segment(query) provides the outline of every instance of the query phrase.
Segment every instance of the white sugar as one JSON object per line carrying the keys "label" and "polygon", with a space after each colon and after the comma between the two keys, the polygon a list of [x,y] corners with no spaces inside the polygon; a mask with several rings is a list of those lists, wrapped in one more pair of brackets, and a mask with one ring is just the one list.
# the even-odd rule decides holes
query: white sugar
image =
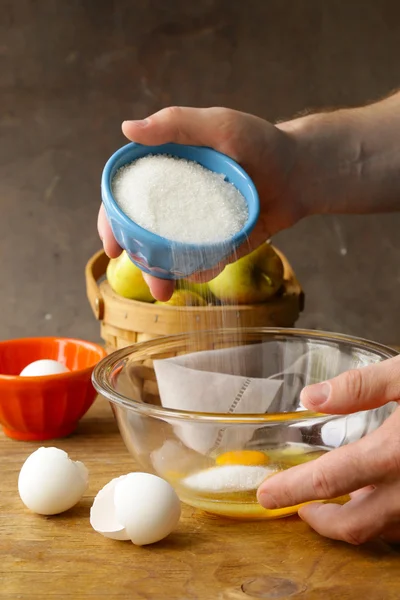
{"label": "white sugar", "polygon": [[215,467],[198,472],[185,478],[181,483],[187,487],[200,492],[220,493],[227,492],[235,492],[256,490],[266,477],[275,473],[276,471],[267,467],[255,466],[227,465],[228,466]]}
{"label": "white sugar", "polygon": [[193,243],[213,243],[227,240],[243,228],[248,218],[248,211],[245,199],[235,186],[225,180],[223,175],[217,174],[206,169],[197,163],[164,155],[148,155],[118,170],[112,182],[112,191],[117,204],[128,217],[143,228],[173,241]]}

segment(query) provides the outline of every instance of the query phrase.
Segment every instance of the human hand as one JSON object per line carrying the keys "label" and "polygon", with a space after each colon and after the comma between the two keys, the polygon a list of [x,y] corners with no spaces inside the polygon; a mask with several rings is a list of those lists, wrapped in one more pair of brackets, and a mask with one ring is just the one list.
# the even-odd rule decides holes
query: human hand
{"label": "human hand", "polygon": [[[336,449],[315,460],[277,474],[265,481],[258,490],[258,500],[264,508],[273,509],[296,505],[310,501],[333,499],[350,493],[351,500],[343,505],[319,502],[306,505],[299,510],[299,516],[321,535],[353,544],[360,544],[381,536],[389,542],[400,541],[400,406],[378,429],[356,442]],[[327,382],[304,388],[301,398],[304,406],[311,410],[331,414],[346,414],[379,407],[393,401],[400,403],[400,356],[357,370],[349,371]]]}
{"label": "human hand", "polygon": [[[261,213],[257,224],[248,241],[233,255],[210,271],[197,274],[191,279],[197,281],[206,281],[213,278],[229,263],[252,251],[277,232],[292,225],[306,214],[300,203],[293,200],[289,191],[288,179],[295,161],[296,145],[291,136],[276,126],[254,116],[224,108],[212,108],[204,109],[173,107],[164,109],[142,121],[125,121],[122,126],[123,132],[129,140],[145,145],[158,145],[168,142],[211,147],[231,157],[243,166],[255,183],[260,197]],[[99,211],[98,229],[106,254],[112,258],[116,257],[122,252],[114,238],[103,207]],[[168,300],[174,290],[174,283],[144,275],[154,297],[159,300]]]}

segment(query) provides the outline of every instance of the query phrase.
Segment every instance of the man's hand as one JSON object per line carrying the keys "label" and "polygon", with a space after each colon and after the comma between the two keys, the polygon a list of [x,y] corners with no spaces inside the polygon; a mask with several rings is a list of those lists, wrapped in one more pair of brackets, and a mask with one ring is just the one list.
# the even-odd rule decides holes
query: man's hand
{"label": "man's hand", "polygon": [[[248,243],[243,245],[235,256],[230,257],[224,264],[216,265],[214,270],[196,274],[193,280],[208,281],[224,268],[225,264],[250,252],[274,234],[294,224],[303,217],[314,214],[358,214],[400,210],[400,148],[398,132],[400,124],[400,93],[367,107],[310,115],[275,125],[257,117],[225,108],[212,108],[202,109],[178,107],[166,108],[142,121],[125,121],[121,127],[127,138],[144,145],[156,145],[171,142],[211,147],[230,156],[243,166],[255,183],[260,197],[260,217]],[[98,228],[106,253],[111,257],[117,257],[121,251],[114,239],[103,209],[100,209]],[[166,301],[172,294],[174,286],[171,282],[146,277],[154,297]]]}
{"label": "man's hand", "polygon": [[[192,278],[196,281],[207,281],[216,276],[227,263],[249,253],[275,233],[292,225],[305,214],[304,208],[289,195],[288,179],[295,160],[296,145],[291,136],[268,122],[254,116],[223,108],[214,108],[202,109],[173,107],[164,109],[142,121],[125,121],[122,126],[123,131],[128,139],[144,145],[158,145],[169,142],[211,147],[231,157],[243,166],[255,183],[260,197],[261,213],[257,224],[248,242],[240,248],[238,252],[222,264],[216,265],[214,270],[197,274]],[[98,220],[98,230],[108,257],[117,257],[121,251],[113,236],[103,208],[101,207]],[[155,299],[166,300],[172,295],[174,286],[172,282],[145,276]]]}
{"label": "man's hand", "polygon": [[[295,467],[271,477],[263,483],[258,491],[258,500],[265,508],[272,509],[295,505],[310,501],[326,500],[350,494],[352,499],[344,505],[317,502],[302,507],[299,511],[299,516],[321,535],[353,544],[360,544],[380,536],[389,541],[400,541],[400,406],[378,429],[359,441],[334,450],[311,462]],[[395,357],[372,366],[347,372],[327,382],[305,388],[302,393],[302,402],[310,410],[331,414],[346,414],[382,406],[392,401],[400,402],[400,357]]]}

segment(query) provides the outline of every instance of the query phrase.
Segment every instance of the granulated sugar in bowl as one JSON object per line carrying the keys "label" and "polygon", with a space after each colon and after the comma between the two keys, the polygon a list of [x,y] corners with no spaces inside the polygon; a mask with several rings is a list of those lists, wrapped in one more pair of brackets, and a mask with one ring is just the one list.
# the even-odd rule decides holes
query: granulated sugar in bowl
{"label": "granulated sugar in bowl", "polygon": [[102,179],[102,200],[115,237],[122,248],[126,250],[132,261],[144,271],[161,278],[172,279],[186,278],[196,272],[211,268],[229,255],[246,240],[254,227],[259,214],[259,200],[255,186],[245,171],[229,157],[209,148],[173,144],[151,147],[131,143],[118,150],[109,160],[104,169]]}
{"label": "granulated sugar in bowl", "polygon": [[226,181],[222,175],[213,172],[192,161],[164,155],[149,155],[120,168],[112,180],[112,191],[118,205],[124,213],[140,226],[167,239],[177,242],[200,244],[226,241],[241,230],[248,218],[247,204],[243,196],[234,185]]}

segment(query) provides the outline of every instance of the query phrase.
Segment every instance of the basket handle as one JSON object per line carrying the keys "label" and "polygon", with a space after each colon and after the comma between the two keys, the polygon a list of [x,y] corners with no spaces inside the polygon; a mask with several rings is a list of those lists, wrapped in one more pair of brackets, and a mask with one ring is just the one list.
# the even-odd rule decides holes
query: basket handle
{"label": "basket handle", "polygon": [[109,259],[106,255],[103,250],[100,250],[89,260],[86,266],[85,272],[87,296],[93,312],[97,320],[102,320],[104,315],[104,301],[99,287],[97,281],[104,275],[105,275]]}

